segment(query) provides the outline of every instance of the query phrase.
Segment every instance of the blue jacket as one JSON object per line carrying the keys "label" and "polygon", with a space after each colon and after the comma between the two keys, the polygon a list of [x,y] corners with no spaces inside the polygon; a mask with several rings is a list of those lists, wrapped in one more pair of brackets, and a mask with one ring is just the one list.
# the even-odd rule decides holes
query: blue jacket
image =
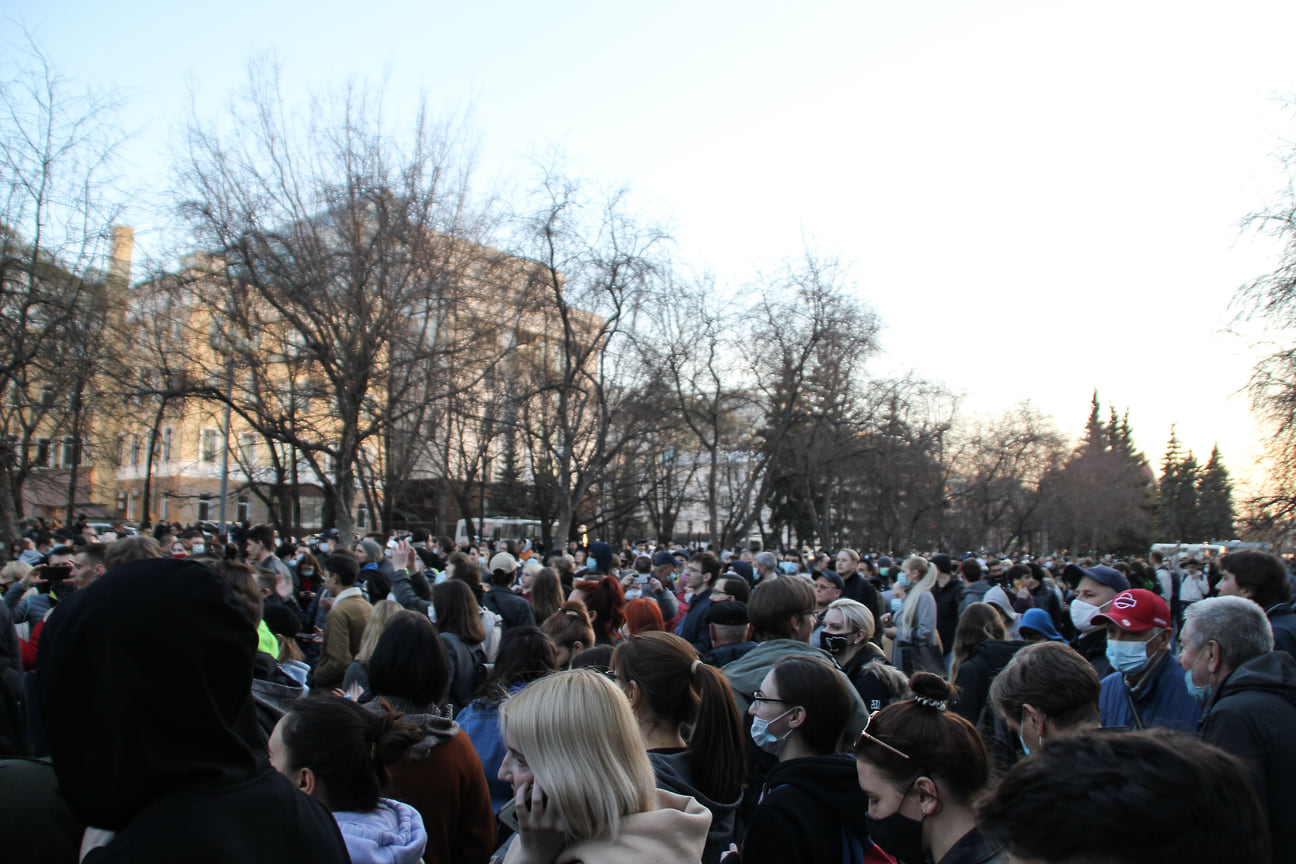
{"label": "blue jacket", "polygon": [[687,613],[676,628],[675,633],[690,642],[700,654],[705,655],[711,650],[711,643],[709,627],[706,622],[706,614],[711,604],[711,588],[706,588],[699,596],[695,595]]}
{"label": "blue jacket", "polygon": [[1296,659],[1296,615],[1293,611],[1291,606],[1285,603],[1279,603],[1265,610],[1273,632],[1275,646],[1274,650],[1285,651]]}
{"label": "blue jacket", "polygon": [[1130,691],[1119,671],[1102,678],[1099,705],[1102,725],[1106,727],[1126,727],[1132,729],[1162,727],[1196,735],[1202,706],[1187,692],[1183,671],[1168,652],[1162,659],[1159,667],[1140,695],[1132,700],[1139,714],[1137,719],[1132,709]]}

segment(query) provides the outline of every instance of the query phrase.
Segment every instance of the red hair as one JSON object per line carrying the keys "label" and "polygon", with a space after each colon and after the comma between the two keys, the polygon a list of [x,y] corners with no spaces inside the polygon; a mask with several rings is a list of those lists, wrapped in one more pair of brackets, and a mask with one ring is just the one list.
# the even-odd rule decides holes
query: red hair
{"label": "red hair", "polygon": [[582,592],[586,608],[596,616],[592,622],[595,629],[602,632],[610,642],[618,641],[618,633],[626,621],[624,611],[626,604],[623,590],[617,578],[611,575],[606,575],[597,580],[585,580],[578,582],[573,586],[573,590]]}
{"label": "red hair", "polygon": [[653,599],[641,597],[628,602],[625,608],[625,614],[628,625],[629,632],[632,636],[645,631],[665,631],[665,625],[659,604]]}

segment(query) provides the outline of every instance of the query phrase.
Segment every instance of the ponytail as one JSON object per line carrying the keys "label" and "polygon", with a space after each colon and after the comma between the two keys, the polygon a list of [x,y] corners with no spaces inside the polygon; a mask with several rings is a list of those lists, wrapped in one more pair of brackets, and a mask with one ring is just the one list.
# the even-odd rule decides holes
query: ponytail
{"label": "ponytail", "polygon": [[646,702],[646,709],[662,721],[675,724],[687,738],[689,763],[694,783],[703,794],[716,801],[729,802],[739,798],[745,777],[744,733],[740,715],[730,687],[720,671],[700,661],[695,650],[685,639],[670,633],[651,631],[641,633],[615,648],[611,666],[620,680],[637,684]]}
{"label": "ponytail", "polygon": [[330,695],[312,696],[297,702],[281,723],[280,729],[286,752],[287,768],[293,771],[308,767],[316,777],[317,787],[315,794],[331,811],[369,812],[377,806],[381,790],[387,783],[389,766],[399,761],[422,736],[420,728],[392,713],[385,702],[379,711],[370,711],[345,698]]}
{"label": "ponytail", "polygon": [[716,667],[704,663],[696,666],[693,678],[701,697],[694,726],[689,739],[689,757],[692,774],[697,787],[714,800],[721,802],[736,801],[741,794],[746,770],[743,724],[731,688],[724,676]]}

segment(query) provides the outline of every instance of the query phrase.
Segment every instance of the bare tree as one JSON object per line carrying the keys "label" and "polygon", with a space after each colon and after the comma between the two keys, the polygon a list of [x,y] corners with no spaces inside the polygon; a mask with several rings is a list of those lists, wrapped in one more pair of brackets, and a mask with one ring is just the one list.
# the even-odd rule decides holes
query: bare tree
{"label": "bare tree", "polygon": [[[286,445],[322,489],[325,521],[350,538],[365,467],[379,465],[378,451],[434,401],[475,386],[481,374],[463,378],[446,373],[453,357],[481,355],[483,343],[516,321],[514,289],[492,269],[501,256],[485,256],[477,242],[482,225],[470,208],[468,169],[459,159],[456,129],[434,125],[420,106],[407,133],[393,130],[381,115],[382,95],[349,88],[335,101],[314,102],[304,120],[287,114],[275,75],[254,70],[247,102],[233,106],[231,132],[216,132],[196,122],[189,129],[178,208],[202,248],[211,252],[208,272],[195,271],[191,285],[212,312],[212,345],[232,358],[233,381],[214,379],[203,395],[210,400],[229,403],[242,421],[270,441]],[[281,353],[264,344],[267,333],[292,347]]]}
{"label": "bare tree", "polygon": [[[1239,318],[1262,325],[1262,350],[1268,350],[1255,365],[1248,387],[1253,410],[1269,433],[1266,440],[1272,483],[1247,504],[1249,524],[1264,527],[1268,536],[1282,529],[1275,526],[1296,524],[1296,417],[1296,314],[1296,145],[1281,156],[1288,182],[1271,205],[1246,217],[1243,225],[1280,241],[1283,250],[1277,267],[1238,288],[1232,304]],[[1296,100],[1289,100],[1289,107],[1296,106]]]}
{"label": "bare tree", "polygon": [[984,545],[1005,551],[1013,541],[1039,552],[1040,530],[1043,526],[1042,513],[1048,497],[1047,477],[1061,467],[1065,454],[1065,441],[1051,420],[1027,401],[995,418],[970,422],[962,432],[964,442],[955,456],[957,488],[952,494],[961,530],[949,536],[953,546],[971,549]]}
{"label": "bare tree", "polygon": [[[821,457],[813,468],[801,458],[811,443],[805,436],[827,426],[848,424],[850,410],[863,382],[863,362],[875,352],[879,320],[871,308],[850,296],[843,269],[837,262],[807,253],[804,261],[789,264],[763,285],[761,301],[748,317],[755,325],[740,341],[746,352],[749,384],[760,405],[757,430],[746,453],[737,460],[743,466],[729,492],[729,513],[721,532],[724,543],[745,537],[781,485],[785,501],[794,495],[811,507],[816,506],[805,490],[823,479],[821,471],[828,463]],[[813,511],[808,516],[812,527],[821,521]]]}
{"label": "bare tree", "polygon": [[[0,85],[0,474],[0,531],[8,540],[17,536],[24,487],[38,469],[50,463],[50,454],[40,452],[39,441],[58,442],[65,436],[72,439],[72,484],[89,426],[91,380],[97,370],[112,291],[105,259],[122,198],[111,174],[112,159],[123,136],[114,124],[115,101],[102,95],[71,95],[69,82],[56,73],[45,55],[30,41],[21,48],[18,72]],[[66,494],[69,506],[75,502],[75,488]]]}
{"label": "bare tree", "polygon": [[662,275],[665,232],[643,224],[629,213],[624,191],[597,198],[580,182],[551,169],[543,175],[533,208],[520,218],[518,250],[541,265],[531,272],[529,315],[539,322],[540,337],[519,393],[533,472],[554,490],[558,539],[563,542],[572,535],[578,514],[636,430],[631,425],[612,422],[634,389],[627,381],[636,364],[629,335],[646,298]]}

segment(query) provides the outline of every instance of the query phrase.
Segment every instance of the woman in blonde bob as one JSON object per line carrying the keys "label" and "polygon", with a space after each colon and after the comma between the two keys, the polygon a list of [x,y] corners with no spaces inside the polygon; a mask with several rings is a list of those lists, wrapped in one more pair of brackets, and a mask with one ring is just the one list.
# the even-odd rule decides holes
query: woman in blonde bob
{"label": "woman in blonde bob", "polygon": [[697,862],[701,856],[712,816],[692,798],[656,789],[654,774],[625,694],[606,676],[585,668],[553,674],[532,684],[507,701],[501,709],[501,729],[507,750],[498,777],[513,786],[518,832],[504,859],[507,864],[543,864],[635,862]]}

